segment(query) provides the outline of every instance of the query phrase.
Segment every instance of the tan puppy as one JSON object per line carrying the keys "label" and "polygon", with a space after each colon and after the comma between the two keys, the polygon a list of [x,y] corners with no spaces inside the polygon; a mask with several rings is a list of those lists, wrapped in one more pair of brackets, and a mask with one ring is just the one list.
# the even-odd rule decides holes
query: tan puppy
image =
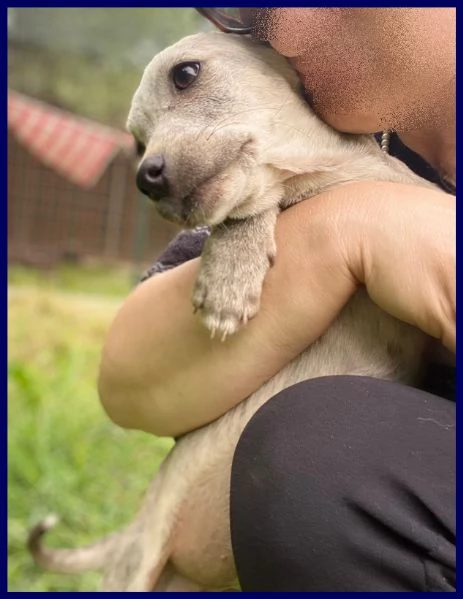
{"label": "tan puppy", "polygon": [[[296,74],[285,60],[266,46],[244,37],[210,32],[189,37],[158,54],[148,66],[133,100],[127,125],[144,150],[137,177],[138,186],[156,202],[157,209],[165,217],[188,226],[209,225],[213,228],[202,257],[200,272],[193,293],[193,306],[200,310],[206,327],[225,338],[257,313],[263,280],[275,255],[274,226],[280,210],[332,186],[363,179],[407,182],[425,186],[432,185],[413,174],[404,164],[382,152],[371,136],[340,135],[318,119],[303,99]],[[363,375],[411,383],[417,381],[427,339],[418,331],[389,317],[375,306],[362,290],[358,292],[329,331],[256,393],[215,422],[181,438],[162,465],[134,522],[126,529],[90,547],[72,550],[46,549],[41,543],[41,536],[52,523],[45,521],[31,532],[29,547],[37,562],[45,568],[67,572],[105,568],[104,591],[224,590],[238,587],[230,540],[229,517],[229,484],[232,456],[241,432],[258,407],[281,390],[305,379],[336,374]]]}

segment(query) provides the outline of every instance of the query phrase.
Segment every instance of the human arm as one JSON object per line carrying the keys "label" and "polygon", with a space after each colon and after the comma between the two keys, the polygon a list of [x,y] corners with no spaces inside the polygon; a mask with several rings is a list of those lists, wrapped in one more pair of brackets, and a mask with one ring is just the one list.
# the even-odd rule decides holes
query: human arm
{"label": "human arm", "polygon": [[417,326],[442,342],[451,351],[455,351],[455,198],[438,190],[388,183],[361,182],[338,187],[299,204],[280,215],[276,230],[277,258],[265,281],[260,312],[244,329],[223,343],[210,339],[198,316],[193,314],[190,298],[199,260],[194,260],[142,283],[124,303],[109,332],[103,349],[99,378],[99,390],[102,403],[108,414],[117,424],[164,436],[177,436],[214,420],[257,389],[325,331],[360,284],[365,284],[372,299],[389,313]]}

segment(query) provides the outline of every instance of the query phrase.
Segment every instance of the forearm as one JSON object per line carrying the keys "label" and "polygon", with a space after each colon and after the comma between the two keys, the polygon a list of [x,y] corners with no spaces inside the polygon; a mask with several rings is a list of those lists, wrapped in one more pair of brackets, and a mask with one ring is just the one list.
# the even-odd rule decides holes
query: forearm
{"label": "forearm", "polygon": [[[99,382],[101,400],[110,417],[121,426],[139,429],[159,435],[175,436],[201,426],[217,418],[257,389],[322,333],[327,325],[327,309],[331,302],[331,318],[336,317],[340,295],[344,295],[346,301],[355,288],[353,279],[340,273],[338,265],[342,263],[335,245],[318,235],[317,250],[307,251],[307,239],[310,229],[310,209],[298,206],[282,214],[277,225],[277,258],[265,281],[260,312],[247,326],[225,341],[211,340],[198,315],[194,315],[190,297],[200,260],[194,260],[163,274],[151,278],[138,287],[125,302],[109,331],[102,354]],[[318,273],[311,285],[301,285],[301,265],[310,261]],[[333,282],[338,279],[339,292],[332,294]],[[313,317],[307,327],[302,326],[308,313]]]}
{"label": "forearm", "polygon": [[139,429],[159,435],[179,435],[214,420],[248,396],[326,331],[359,284],[364,284],[373,300],[390,314],[412,324],[441,341],[453,352],[455,347],[455,198],[441,192],[407,185],[368,182],[351,184],[334,189],[293,207],[279,216],[276,229],[277,259],[265,279],[260,312],[246,327],[224,342],[210,339],[198,316],[193,314],[190,297],[199,263],[197,259],[143,283],[128,298],[111,328],[103,350],[99,384],[101,400],[110,417],[121,426]]}
{"label": "forearm", "polygon": [[162,436],[176,436],[205,424],[219,416],[248,394],[249,386],[258,385],[266,378],[268,362],[262,362],[252,375],[246,369],[246,376],[241,375],[246,358],[260,353],[262,341],[266,335],[261,327],[249,326],[246,330],[223,343],[218,340],[211,340],[209,334],[193,311],[190,300],[193,284],[200,260],[194,260],[149,280],[138,287],[122,308],[111,328],[103,351],[99,382],[100,397],[110,417],[121,426],[143,430]]}

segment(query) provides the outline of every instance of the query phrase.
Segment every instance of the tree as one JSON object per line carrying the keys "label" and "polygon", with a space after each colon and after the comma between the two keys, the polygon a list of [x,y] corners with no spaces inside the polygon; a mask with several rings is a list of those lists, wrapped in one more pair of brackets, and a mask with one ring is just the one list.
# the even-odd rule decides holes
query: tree
{"label": "tree", "polygon": [[133,92],[139,80],[142,69],[157,52],[186,35],[211,28],[210,24],[191,8],[15,8],[8,11],[9,64],[9,86],[22,92],[94,119],[119,127],[123,126]]}

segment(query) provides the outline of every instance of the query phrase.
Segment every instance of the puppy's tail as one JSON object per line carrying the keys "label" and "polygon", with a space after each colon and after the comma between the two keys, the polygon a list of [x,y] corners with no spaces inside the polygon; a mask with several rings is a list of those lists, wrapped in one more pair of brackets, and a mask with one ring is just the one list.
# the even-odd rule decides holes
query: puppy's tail
{"label": "puppy's tail", "polygon": [[85,547],[73,549],[58,549],[46,547],[43,543],[43,538],[49,530],[55,527],[60,519],[55,515],[49,515],[31,529],[28,536],[27,546],[36,564],[46,570],[61,573],[71,574],[84,572],[92,570],[99,570],[105,567],[114,551],[115,544],[120,536],[118,532],[112,534],[91,545]]}

